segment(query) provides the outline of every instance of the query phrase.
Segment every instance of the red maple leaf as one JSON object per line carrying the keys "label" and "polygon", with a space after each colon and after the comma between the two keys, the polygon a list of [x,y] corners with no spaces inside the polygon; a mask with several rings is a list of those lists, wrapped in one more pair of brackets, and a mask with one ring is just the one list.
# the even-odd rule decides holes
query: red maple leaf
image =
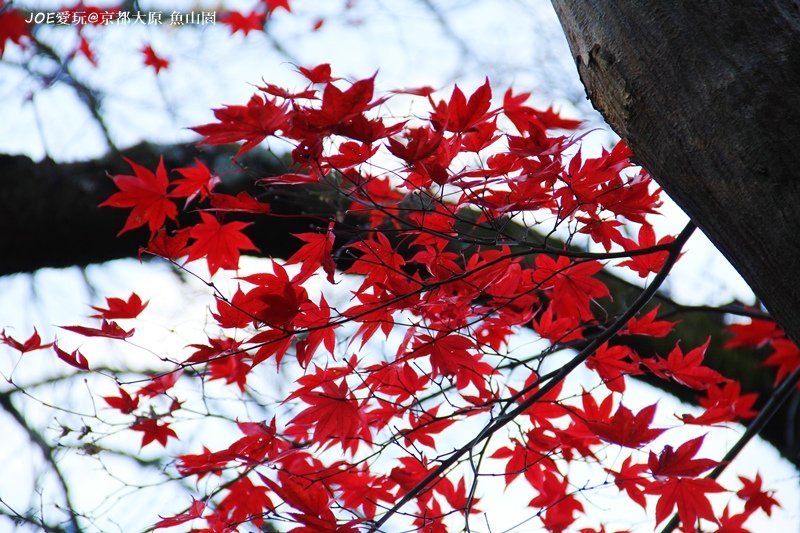
{"label": "red maple leaf", "polygon": [[680,477],[673,477],[662,481],[656,481],[646,489],[646,493],[660,496],[656,505],[656,524],[660,523],[670,515],[676,506],[680,520],[685,530],[695,531],[697,524],[697,520],[701,518],[718,523],[706,493],[725,492],[725,489],[712,479],[706,478],[695,479]]}
{"label": "red maple leaf", "polygon": [[654,429],[650,428],[656,409],[656,403],[643,408],[636,416],[627,408],[621,404],[613,415],[600,418],[592,415],[596,413],[586,413],[586,417],[574,415],[577,420],[582,422],[601,439],[623,446],[637,449],[650,442],[663,433],[666,429]]}
{"label": "red maple leaf", "polygon": [[143,433],[141,446],[143,447],[152,442],[157,442],[163,446],[166,446],[167,442],[170,437],[177,439],[177,434],[170,428],[168,424],[160,424],[156,419],[150,418],[142,418],[134,423],[130,428],[135,431],[139,431]]}
{"label": "red maple leaf", "polygon": [[568,257],[560,256],[555,260],[545,254],[538,254],[535,260],[536,268],[533,274],[533,280],[546,289],[552,289],[552,297],[551,304],[557,317],[578,314],[581,320],[591,320],[593,316],[589,307],[590,303],[593,299],[609,296],[608,288],[603,283],[592,276],[602,269],[603,265],[597,261],[572,262]]}
{"label": "red maple leaf", "polygon": [[724,383],[727,379],[718,372],[702,364],[706,350],[710,342],[710,337],[704,344],[684,354],[678,345],[671,351],[667,358],[644,359],[643,363],[655,374],[664,379],[672,379],[690,388],[698,390],[706,389],[712,385]]}
{"label": "red maple leaf", "polygon": [[497,450],[491,457],[495,459],[508,459],[506,464],[504,477],[506,486],[510,485],[512,481],[520,475],[524,475],[529,482],[533,483],[534,478],[541,477],[543,468],[552,468],[550,459],[539,451],[528,445],[527,446],[516,439],[512,439],[513,447],[504,447]]}
{"label": "red maple leaf", "polygon": [[371,147],[370,145],[349,141],[341,144],[338,149],[339,153],[326,157],[327,164],[332,168],[340,171],[358,165],[367,161],[377,152],[380,147],[378,146]]}
{"label": "red maple leaf", "polygon": [[412,397],[418,392],[424,389],[428,382],[428,376],[418,374],[412,366],[407,363],[401,364],[380,363],[367,368],[368,375],[364,384],[359,388],[369,388],[373,395],[390,396],[396,396],[396,403],[404,402]]}
{"label": "red maple leaf", "polygon": [[191,261],[205,257],[211,274],[212,275],[220,269],[237,269],[241,250],[258,251],[252,241],[240,231],[251,224],[237,221],[224,224],[220,224],[216,217],[204,212],[199,212],[202,222],[190,228],[188,235],[196,240],[185,250],[188,254],[188,260]]}
{"label": "red maple leaf", "polygon": [[435,132],[431,128],[423,127],[406,129],[403,133],[403,137],[406,141],[406,145],[391,137],[387,139],[387,148],[389,152],[411,165],[429,157],[435,152],[442,142],[443,136],[442,132]]}
{"label": "red maple leaf", "polygon": [[[424,457],[415,457],[401,457],[398,461],[401,466],[394,467],[390,473],[389,478],[405,491],[410,491],[414,489],[427,477],[435,470],[435,465]],[[432,495],[430,490],[435,490],[438,492],[447,492],[453,490],[452,483],[448,477],[440,477],[433,480],[418,492],[418,499],[421,504],[430,500]]]}
{"label": "red maple leaf", "polygon": [[404,430],[401,433],[409,447],[413,443],[417,443],[421,445],[436,449],[436,445],[432,436],[441,432],[457,421],[451,417],[437,417],[439,406],[435,406],[429,410],[424,412],[418,416],[413,412],[410,413],[409,418],[410,429]]}
{"label": "red maple leaf", "polygon": [[372,77],[356,81],[347,90],[342,90],[332,83],[328,82],[323,92],[321,109],[303,109],[301,113],[295,116],[295,124],[312,132],[318,132],[333,127],[362,113],[380,102],[371,102],[374,90],[374,75]]}
{"label": "red maple leaf", "polygon": [[75,350],[71,353],[66,352],[58,347],[56,343],[53,343],[52,347],[60,359],[72,366],[82,370],[89,370],[88,360],[80,353],[78,349]]}
{"label": "red maple leaf", "polygon": [[757,393],[741,394],[741,383],[730,381],[721,386],[713,385],[706,390],[706,397],[700,397],[698,403],[707,409],[699,418],[687,414],[679,417],[685,424],[710,425],[754,417],[758,412],[752,409],[758,397]]}
{"label": "red maple leaf", "polygon": [[306,78],[313,84],[318,84],[329,83],[336,80],[331,77],[331,65],[327,63],[323,63],[311,68],[306,68],[301,66],[297,66],[297,71]]}
{"label": "red maple leaf", "polygon": [[744,524],[750,516],[750,513],[743,512],[735,515],[730,516],[730,507],[729,505],[724,508],[722,516],[719,519],[719,529],[717,529],[716,533],[751,533],[753,532],[749,529],[744,528]]}
{"label": "red maple leaf", "polygon": [[617,228],[618,226],[622,226],[622,223],[614,219],[604,220],[594,218],[580,217],[575,217],[585,225],[579,231],[579,233],[588,234],[594,242],[602,244],[607,253],[611,250],[611,243],[614,242],[621,244],[625,239]]}
{"label": "red maple leaf", "polygon": [[479,391],[484,391],[486,386],[485,376],[493,374],[495,370],[487,363],[480,361],[481,355],[475,352],[477,347],[473,338],[460,335],[443,333],[433,337],[426,335],[420,335],[415,338],[413,357],[429,356],[433,378],[444,376],[450,378],[455,378],[457,388],[462,389],[473,383]]}
{"label": "red maple leaf", "polygon": [[646,464],[631,464],[633,458],[627,457],[620,466],[619,471],[612,470],[606,468],[605,470],[613,476],[616,484],[620,491],[624,491],[632,500],[646,510],[645,489],[651,484],[651,480],[641,475],[649,468]]}
{"label": "red maple leaf", "polygon": [[135,330],[126,331],[115,322],[106,320],[104,319],[101,324],[101,328],[100,329],[83,326],[59,326],[60,328],[89,337],[103,337],[115,339],[125,339],[130,337],[134,334]]}
{"label": "red maple leaf", "polygon": [[333,533],[337,531],[335,517],[331,511],[330,506],[331,497],[323,484],[312,482],[289,474],[284,471],[278,471],[278,483],[260,474],[259,475],[264,483],[287,504],[299,510],[301,514],[293,514],[298,520],[312,527],[308,528],[298,528],[294,531],[312,532],[316,531]]}
{"label": "red maple leaf", "polygon": [[265,5],[269,14],[277,9],[281,8],[288,12],[291,12],[291,8],[289,0],[261,0]]}
{"label": "red maple leaf", "polygon": [[252,149],[268,136],[285,127],[288,118],[287,113],[288,105],[277,105],[274,100],[253,95],[246,106],[236,105],[215,109],[213,115],[220,121],[190,128],[195,132],[205,137],[199,144],[227,144],[240,141],[245,141],[238,152],[237,157]]}
{"label": "red maple leaf", "polygon": [[21,343],[12,337],[6,334],[4,328],[0,333],[0,343],[8,345],[24,354],[24,353],[41,349],[44,349],[53,346],[54,343],[47,343],[43,344],[35,327],[34,331],[30,337],[25,341]]}
{"label": "red maple leaf", "polygon": [[641,317],[634,317],[630,319],[625,329],[619,335],[641,335],[655,337],[663,337],[669,334],[677,322],[673,322],[660,320],[656,320],[659,309],[658,305]]}
{"label": "red maple leaf", "polygon": [[120,192],[115,193],[100,205],[100,207],[108,206],[122,208],[133,208],[118,235],[147,224],[152,234],[162,227],[167,219],[176,220],[177,209],[174,203],[169,200],[167,193],[168,179],[162,157],[155,173],[140,165],[128,159],[124,158],[134,171],[135,176],[117,175],[111,177]]}
{"label": "red maple leaf", "polygon": [[331,324],[330,318],[331,314],[331,309],[323,296],[321,296],[320,302],[318,306],[309,300],[303,303],[298,310],[297,319],[294,323],[295,327],[310,330],[306,338],[298,341],[296,345],[296,355],[301,367],[306,368],[320,345],[324,346],[328,353],[333,353],[336,340],[335,330],[336,326]]}
{"label": "red maple leaf", "polygon": [[172,261],[176,261],[181,257],[186,255],[186,249],[189,238],[188,229],[180,230],[170,235],[162,228],[152,235],[147,246],[139,249],[139,256],[146,252]]}
{"label": "red maple leaf", "polygon": [[211,207],[205,210],[208,212],[236,212],[262,214],[270,212],[270,205],[258,200],[245,191],[241,191],[236,196],[219,193],[213,193],[209,194]]}
{"label": "red maple leaf", "polygon": [[266,94],[290,100],[305,99],[312,99],[316,98],[317,91],[309,88],[298,92],[292,92],[274,84],[268,83],[262,86],[258,86],[259,90]]}
{"label": "red maple leaf", "polygon": [[186,361],[191,363],[204,362],[208,362],[217,359],[230,357],[238,352],[241,342],[227,337],[221,338],[216,338],[208,337],[209,344],[191,344],[187,346],[196,349]]}
{"label": "red maple leaf", "polygon": [[206,503],[200,500],[193,500],[193,501],[188,511],[184,513],[170,517],[164,518],[154,525],[152,529],[166,528],[173,527],[198,518],[201,518],[206,506]]}
{"label": "red maple leaf", "polygon": [[[256,485],[249,477],[245,476],[238,479],[227,487],[227,495],[215,506],[214,517],[225,524],[242,524],[250,522],[259,530],[263,530],[265,511],[274,511],[274,505],[268,495],[269,488],[262,484]],[[212,529],[212,531],[219,531],[219,529]]]}
{"label": "red maple leaf", "polygon": [[[663,266],[668,256],[668,251],[662,251],[649,254],[637,255],[632,256],[627,260],[620,263],[619,266],[626,266],[635,272],[642,278],[646,278],[649,274],[658,272]],[[623,241],[623,246],[626,251],[637,250],[670,243],[674,240],[674,237],[668,236],[663,237],[656,242],[653,228],[648,224],[643,224],[640,228],[638,236],[638,245],[629,240]]]}
{"label": "red maple leaf", "polygon": [[172,388],[182,374],[182,369],[177,371],[173,372],[151,378],[151,383],[141,388],[137,393],[137,397],[153,397],[165,393]]}
{"label": "red maple leaf", "polygon": [[108,320],[117,319],[132,319],[137,317],[147,306],[149,302],[142,302],[141,298],[136,293],[132,293],[127,300],[111,297],[106,297],[107,310],[101,307],[91,306],[99,314],[91,315],[92,318],[100,318]]}
{"label": "red maple leaf", "polygon": [[7,42],[12,42],[24,48],[25,44],[23,41],[29,39],[31,36],[30,30],[22,13],[12,8],[3,1],[0,5],[1,10],[0,13],[0,57],[3,56]]}
{"label": "red maple leaf", "polygon": [[176,180],[172,183],[173,188],[169,195],[171,197],[186,198],[185,208],[194,198],[198,197],[201,201],[208,197],[215,186],[219,184],[221,180],[218,176],[212,174],[208,167],[199,160],[195,159],[195,166],[191,167],[181,167],[174,170],[183,177]]}
{"label": "red maple leaf", "polygon": [[259,364],[270,357],[275,356],[278,367],[283,357],[292,345],[292,336],[287,334],[280,330],[266,330],[258,333],[247,342],[255,344],[256,352],[253,356],[253,365]]}
{"label": "red maple leaf", "polygon": [[324,446],[340,443],[345,450],[350,449],[357,450],[359,437],[370,441],[370,434],[363,409],[348,389],[347,384],[343,379],[338,386],[331,381],[323,382],[320,387],[322,392],[311,392],[301,396],[302,401],[310,406],[299,413],[289,424],[295,428],[313,428],[311,440]]}
{"label": "red maple leaf", "polygon": [[773,353],[762,362],[762,365],[777,367],[776,375],[774,382],[776,385],[782,381],[784,377],[792,373],[796,368],[800,367],[800,348],[795,343],[788,339],[776,339],[772,341]]}
{"label": "red maple leaf", "polygon": [[329,282],[334,284],[334,277],[335,265],[332,257],[332,253],[335,236],[333,230],[332,222],[326,233],[310,233],[292,234],[296,237],[306,243],[292,255],[284,264],[301,264],[300,272],[295,277],[293,281],[297,283],[301,283],[309,278],[318,268],[322,267],[327,276]]}
{"label": "red maple leaf", "polygon": [[373,475],[365,464],[357,468],[348,469],[335,477],[334,482],[341,491],[338,495],[344,507],[351,509],[363,508],[363,515],[369,519],[374,519],[378,508],[378,502],[382,501],[390,503],[397,500],[389,489],[393,484],[388,478],[378,475]]}
{"label": "red maple leaf", "polygon": [[78,46],[70,55],[70,57],[74,57],[78,52],[86,58],[93,66],[97,66],[97,59],[95,54],[89,42],[83,34],[79,32],[79,41]]}
{"label": "red maple leaf", "polygon": [[625,390],[624,375],[636,375],[642,373],[637,363],[635,362],[637,358],[634,353],[629,347],[620,345],[609,347],[608,343],[604,343],[594,354],[587,359],[586,364],[587,368],[594,370],[598,373],[609,390],[621,393]]}
{"label": "red maple leaf", "polygon": [[467,99],[461,89],[456,85],[453,90],[449,102],[440,101],[431,114],[430,121],[437,131],[448,131],[456,133],[463,133],[473,128],[479,124],[491,118],[492,114],[488,113],[491,102],[492,93],[488,77],[483,84]]}
{"label": "red maple leaf", "polygon": [[248,35],[250,31],[263,31],[267,16],[267,14],[257,9],[253,9],[247,15],[235,10],[220,15],[220,21],[229,26],[232,35],[240,31],[245,35]]}
{"label": "red maple leaf", "polygon": [[572,340],[581,339],[583,335],[578,321],[573,317],[566,316],[554,320],[553,306],[549,305],[541,314],[538,321],[534,319],[531,324],[532,328],[543,338],[555,344],[566,343]]}
{"label": "red maple leaf", "polygon": [[651,451],[648,458],[648,466],[654,476],[667,476],[671,477],[684,476],[695,477],[720,463],[711,459],[693,459],[694,455],[698,452],[704,439],[704,435],[683,443],[676,451],[670,445],[666,445],[658,457]]}
{"label": "red maple leaf", "polygon": [[154,50],[149,44],[140,49],[144,56],[144,64],[152,67],[158,75],[161,69],[165,69],[169,67],[169,61],[166,59],[158,55]]}
{"label": "red maple leaf", "polygon": [[729,332],[733,334],[734,337],[725,342],[724,347],[727,348],[748,347],[757,348],[761,347],[775,339],[782,337],[783,333],[776,323],[772,320],[752,319],[750,323],[746,324],[733,324],[727,327]]}
{"label": "red maple leaf", "polygon": [[[275,328],[287,328],[297,316],[300,311],[300,306],[308,300],[306,290],[293,280],[289,280],[288,275],[283,268],[275,263],[274,268],[277,275],[269,274],[260,274],[239,278],[260,286],[249,292],[237,304],[252,317]],[[263,331],[255,336],[269,333],[269,331]],[[257,342],[255,337],[249,342]],[[308,317],[313,322],[314,318]]]}
{"label": "red maple leaf", "polygon": [[739,479],[744,487],[735,494],[740,498],[745,501],[745,513],[750,514],[756,510],[761,509],[770,517],[773,506],[781,507],[777,500],[772,497],[772,493],[762,489],[762,481],[760,474],[756,474],[756,478],[752,481],[739,475]]}
{"label": "red maple leaf", "polygon": [[217,312],[211,311],[211,314],[221,328],[244,328],[254,321],[253,317],[239,304],[247,297],[238,286],[236,291],[231,299],[227,300],[217,295],[215,297]]}
{"label": "red maple leaf", "polygon": [[118,388],[120,396],[102,396],[103,400],[111,407],[118,410],[124,414],[130,414],[139,406],[139,396],[133,397],[120,387]]}

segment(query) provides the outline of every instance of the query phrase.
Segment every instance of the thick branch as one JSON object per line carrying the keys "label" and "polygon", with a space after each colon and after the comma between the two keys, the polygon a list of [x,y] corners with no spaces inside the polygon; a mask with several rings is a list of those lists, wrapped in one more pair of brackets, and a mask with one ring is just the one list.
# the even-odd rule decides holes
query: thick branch
{"label": "thick branch", "polygon": [[[117,190],[107,175],[132,173],[130,168],[119,155],[76,163],[57,163],[48,159],[36,163],[25,156],[0,155],[0,242],[0,275],[32,271],[47,267],[81,266],[135,256],[139,247],[147,241],[146,230],[130,232],[117,238],[116,233],[123,227],[127,213],[120,209],[96,207]],[[220,191],[233,193],[252,188],[256,178],[274,174],[283,166],[274,155],[262,151],[244,159],[244,163],[259,175],[246,175],[233,166],[230,159],[234,152],[228,147],[211,147],[200,153],[193,145],[157,146],[142,144],[124,151],[122,155],[149,168],[155,168],[162,153],[168,168],[191,166],[195,157],[201,157],[224,179]],[[308,231],[311,225],[326,225],[328,221],[313,217],[304,217],[303,213],[334,214],[335,208],[326,197],[310,194],[298,198],[293,189],[276,189],[269,201],[274,207],[272,216],[260,217],[259,223],[247,231],[264,255],[284,255],[302,243],[289,234]]]}

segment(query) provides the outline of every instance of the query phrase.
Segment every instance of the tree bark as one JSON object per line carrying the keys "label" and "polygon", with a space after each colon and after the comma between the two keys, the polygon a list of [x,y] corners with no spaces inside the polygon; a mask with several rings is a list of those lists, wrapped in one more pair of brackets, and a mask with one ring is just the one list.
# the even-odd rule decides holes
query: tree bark
{"label": "tree bark", "polygon": [[[0,251],[0,276],[50,267],[84,266],[121,258],[134,257],[138,249],[147,242],[147,229],[138,229],[117,237],[129,211],[113,208],[97,208],[98,204],[117,191],[109,175],[122,174],[131,175],[132,171],[122,158],[124,156],[150,169],[155,169],[162,154],[168,169],[192,166],[195,157],[201,157],[223,180],[217,191],[232,194],[245,190],[264,197],[264,190],[254,187],[255,179],[283,172],[285,167],[274,154],[264,151],[253,151],[242,158],[242,163],[258,175],[251,175],[232,165],[231,159],[236,150],[232,146],[209,147],[200,152],[193,144],[162,146],[140,144],[124,151],[94,160],[71,163],[57,163],[48,159],[36,163],[26,156],[0,154]],[[306,232],[314,225],[327,226],[326,214],[335,214],[336,205],[328,197],[307,192],[297,198],[296,188],[278,187],[271,190],[268,200],[273,210],[247,231],[263,255],[287,257],[303,243],[290,234]],[[312,213],[319,216],[304,216]]]}
{"label": "tree bark", "polygon": [[800,227],[800,150],[797,145],[800,140],[800,3],[788,0],[762,0],[734,3],[721,0],[664,2],[573,0],[553,0],[589,98],[633,151],[638,160],[735,267],[791,338],[800,342],[800,240],[796,235]]}
{"label": "tree bark", "polygon": [[[788,0],[762,0],[740,3],[717,0],[698,2],[683,0],[655,3],[638,1],[552,0],[564,30],[589,98],[661,186],[697,224],[750,285],[763,304],[791,338],[800,342],[800,239],[796,238],[800,225],[800,149],[796,146],[800,139],[800,3]],[[776,422],[787,428],[782,451],[796,464],[800,463],[797,429],[800,394],[796,393]]]}

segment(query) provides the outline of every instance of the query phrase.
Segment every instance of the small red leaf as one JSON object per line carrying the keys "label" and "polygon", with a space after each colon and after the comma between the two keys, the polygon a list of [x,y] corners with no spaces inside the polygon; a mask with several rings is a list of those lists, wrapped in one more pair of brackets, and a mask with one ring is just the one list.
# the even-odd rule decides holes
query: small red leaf
{"label": "small red leaf", "polygon": [[159,70],[168,68],[169,64],[168,60],[158,55],[154,50],[151,45],[146,45],[141,50],[144,56],[144,64],[152,67],[157,75],[161,71]]}
{"label": "small red leaf", "polygon": [[311,68],[307,68],[300,66],[297,67],[298,72],[308,79],[311,83],[316,84],[329,83],[336,80],[331,77],[331,67],[329,63],[324,63]]}
{"label": "small red leaf", "polygon": [[148,418],[138,420],[130,428],[135,431],[139,431],[143,433],[141,446],[143,447],[152,442],[157,442],[163,446],[166,446],[167,442],[170,437],[177,439],[177,434],[170,428],[168,424],[160,424],[156,419]]}
{"label": "small red leaf", "polygon": [[43,344],[35,327],[34,332],[27,340],[22,343],[10,336],[6,335],[5,330],[0,331],[0,343],[8,345],[24,354],[24,353],[47,348],[54,345],[52,343],[47,343]]}
{"label": "small red leaf", "polygon": [[120,388],[119,389],[120,396],[102,396],[103,400],[111,407],[118,410],[124,414],[130,414],[138,407],[139,401],[139,396],[131,397],[124,389]]}
{"label": "small red leaf", "polygon": [[198,500],[194,500],[188,511],[185,513],[170,517],[164,518],[153,526],[154,529],[173,527],[194,519],[201,518],[206,506],[205,502]]}
{"label": "small red leaf", "polygon": [[60,359],[72,366],[82,370],[89,370],[88,361],[77,349],[71,353],[66,352],[60,348],[54,342],[53,348]]}
{"label": "small red leaf", "polygon": [[83,326],[59,326],[60,328],[89,337],[103,337],[117,339],[125,339],[130,337],[134,334],[135,330],[126,331],[119,326],[116,322],[104,320],[102,322],[100,329]]}
{"label": "small red leaf", "polygon": [[91,306],[99,314],[91,315],[92,318],[100,318],[108,320],[117,319],[132,319],[137,317],[144,309],[148,304],[148,302],[142,302],[141,298],[136,293],[132,293],[126,301],[120,298],[106,298],[107,310],[101,307]]}

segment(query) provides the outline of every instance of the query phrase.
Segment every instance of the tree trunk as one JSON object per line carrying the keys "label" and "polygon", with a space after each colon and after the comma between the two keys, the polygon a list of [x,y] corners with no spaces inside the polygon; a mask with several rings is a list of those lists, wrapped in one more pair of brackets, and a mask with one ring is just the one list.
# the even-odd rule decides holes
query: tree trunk
{"label": "tree trunk", "polygon": [[621,137],[629,144],[637,159],[704,232],[746,280],[769,311],[795,341],[800,341],[800,246],[800,178],[800,3],[788,0],[757,0],[746,2],[676,0],[672,2],[553,0],[589,98]]}

